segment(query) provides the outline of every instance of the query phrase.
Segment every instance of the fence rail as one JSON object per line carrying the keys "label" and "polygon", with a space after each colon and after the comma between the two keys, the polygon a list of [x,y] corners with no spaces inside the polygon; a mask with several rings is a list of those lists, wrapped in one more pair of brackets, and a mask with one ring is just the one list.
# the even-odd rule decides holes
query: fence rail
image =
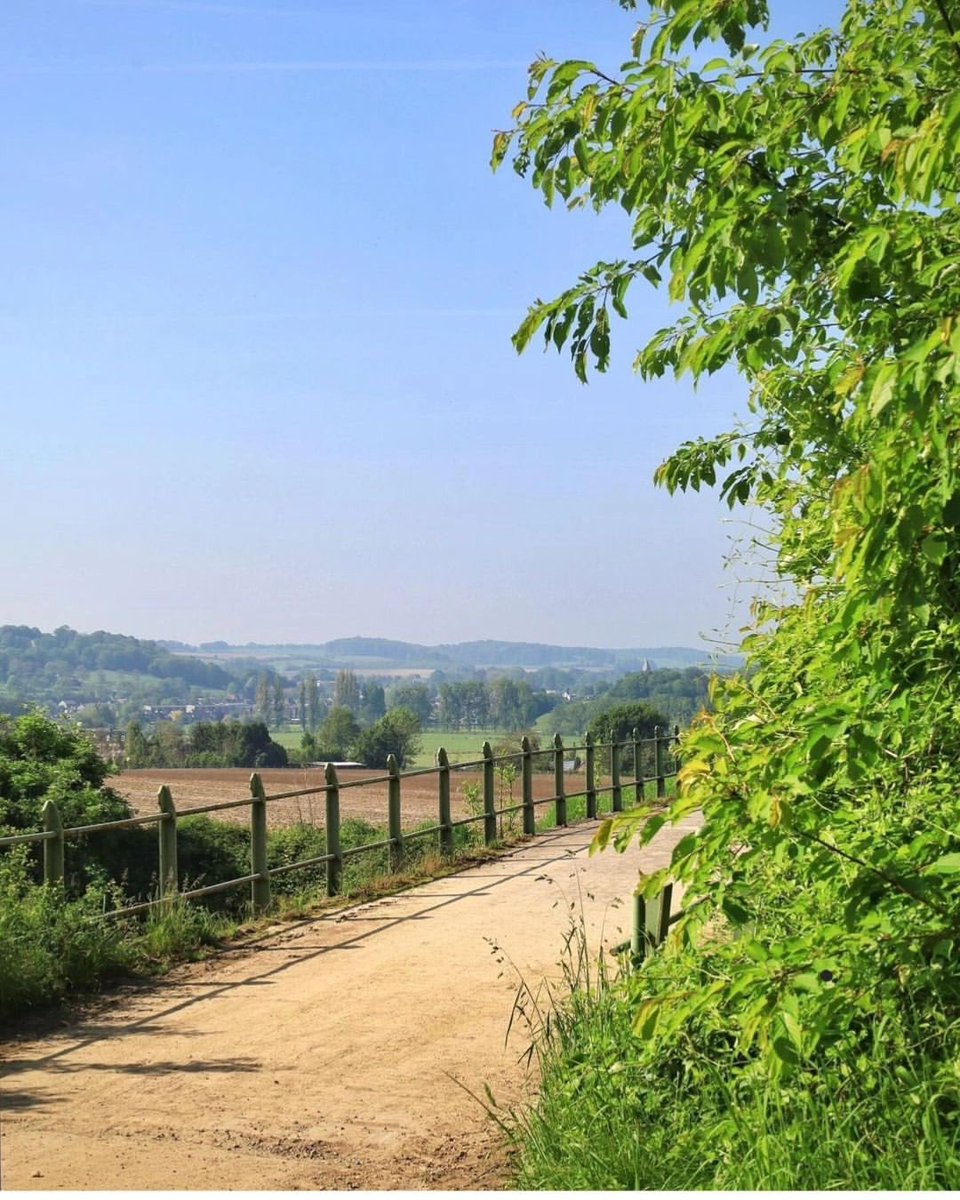
{"label": "fence rail", "polygon": [[[30,843],[42,845],[44,882],[53,885],[64,882],[68,840],[108,831],[156,824],[158,829],[158,897],[109,911],[103,916],[124,916],[177,900],[188,900],[250,884],[252,912],[263,913],[271,906],[271,878],[281,873],[326,863],[326,895],[334,896],[340,893],[344,858],[388,846],[392,872],[402,869],[405,842],[436,835],[441,853],[453,854],[455,828],[482,823],[485,846],[497,841],[497,819],[521,811],[523,835],[536,834],[536,809],[553,803],[556,826],[567,826],[569,800],[585,798],[587,819],[600,816],[602,796],[611,795],[610,812],[623,812],[624,792],[621,765],[624,748],[632,747],[634,803],[644,803],[648,786],[653,785],[657,799],[666,796],[667,780],[677,774],[677,758],[669,752],[679,738],[678,726],[671,731],[656,726],[653,738],[641,738],[637,730],[623,741],[595,743],[588,733],[583,743],[566,746],[558,733],[549,748],[535,750],[525,736],[517,751],[495,756],[489,742],[484,743],[480,760],[452,767],[445,749],[438,749],[435,766],[402,772],[391,754],[385,775],[341,782],[332,763],[326,764],[324,785],[266,795],[260,776],[252,773],[248,797],[209,804],[178,812],[170,788],[164,784],[158,791],[158,812],[85,826],[64,827],[56,803],[47,799],[42,809],[43,831],[0,837],[0,849]],[[250,807],[250,872],[237,878],[181,891],[178,870],[178,817],[232,810],[244,806]],[[267,814],[270,801],[324,794],[326,854],[269,868],[267,851]],[[343,850],[340,839],[341,812],[340,791],[365,786],[387,784],[388,837]],[[438,824],[404,833],[402,822],[402,780],[437,775]],[[479,766],[482,773],[482,812],[454,820],[451,815],[451,772]],[[497,765],[520,763],[521,803],[496,806]],[[552,755],[554,794],[535,800],[533,784],[534,759]],[[568,793],[566,776],[571,757],[585,766],[584,790]],[[598,753],[609,758],[610,785],[597,781]],[[653,766],[652,774],[645,774],[645,765]]]}

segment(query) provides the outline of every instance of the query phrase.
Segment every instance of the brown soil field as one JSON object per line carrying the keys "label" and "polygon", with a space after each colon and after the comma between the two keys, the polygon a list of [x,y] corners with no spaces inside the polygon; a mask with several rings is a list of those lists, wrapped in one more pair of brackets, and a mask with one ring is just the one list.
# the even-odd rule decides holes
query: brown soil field
{"label": "brown soil field", "polygon": [[[109,784],[126,798],[138,815],[156,812],[159,787],[169,786],[178,811],[186,812],[201,806],[243,799],[249,795],[250,770],[242,769],[199,768],[195,769],[130,769],[113,778]],[[359,818],[379,826],[387,823],[387,783],[344,787],[364,779],[382,778],[384,773],[360,769],[339,771],[341,819]],[[410,827],[438,817],[438,786],[436,772],[403,778],[401,804],[404,827]],[[268,801],[268,821],[273,829],[300,823],[323,824],[325,795],[321,789],[311,794]],[[322,769],[278,768],[259,771],[267,795],[324,788]],[[471,815],[463,792],[464,784],[481,784],[480,773],[453,771],[451,781],[451,809],[454,820]],[[554,796],[553,774],[535,773],[533,778],[535,802]],[[243,806],[212,814],[223,820],[246,824],[249,820],[249,807]],[[586,787],[583,773],[565,777],[565,790],[569,796]],[[515,781],[511,798],[509,789],[504,789],[501,803],[505,807],[520,803],[520,780]],[[537,809],[538,819],[550,808],[542,803]],[[515,816],[517,827],[521,826],[520,813]]]}

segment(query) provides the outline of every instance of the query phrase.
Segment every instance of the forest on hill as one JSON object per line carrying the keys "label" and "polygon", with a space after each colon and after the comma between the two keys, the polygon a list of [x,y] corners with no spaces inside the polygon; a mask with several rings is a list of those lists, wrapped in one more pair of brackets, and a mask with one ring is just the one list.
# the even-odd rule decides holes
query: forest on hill
{"label": "forest on hill", "polygon": [[119,698],[134,711],[144,704],[182,703],[198,696],[226,698],[241,689],[244,680],[225,667],[194,657],[173,654],[160,643],[102,631],[83,635],[63,625],[50,634],[29,626],[0,625],[0,711],[18,712],[33,704],[48,707],[62,703],[71,709],[83,704],[102,704]]}
{"label": "forest on hill", "polygon": [[617,649],[488,639],[484,640],[430,645],[374,637],[349,637],[316,644],[260,644],[231,645],[221,641],[191,646],[182,642],[163,642],[170,650],[201,655],[226,664],[237,659],[264,662],[286,671],[298,665],[329,669],[352,668],[358,670],[420,669],[425,672],[438,671],[452,678],[469,671],[489,668],[591,672],[613,676],[639,670],[647,666],[678,669],[709,665],[717,669],[730,669],[743,661],[739,655],[715,654],[708,649],[678,646]]}
{"label": "forest on hill", "polygon": [[[383,639],[347,639],[316,646],[231,647],[212,642],[207,650],[100,631],[85,635],[63,626],[49,633],[30,626],[0,626],[0,712],[18,714],[34,706],[93,728],[118,728],[133,720],[152,722],[171,718],[189,721],[258,718],[275,730],[304,723],[304,688],[309,685],[321,707],[349,707],[361,722],[383,716],[385,688],[390,707],[414,707],[424,727],[526,729],[538,722],[546,732],[581,733],[599,711],[620,700],[648,699],[680,723],[687,723],[705,702],[709,669],[701,666],[664,666],[650,655],[661,653],[677,661],[703,657],[693,649],[619,651],[583,650],[528,643],[484,642],[434,648]],[[354,681],[348,704],[341,693],[344,671]],[[437,650],[445,651],[446,670],[428,665]],[[335,668],[336,656],[366,666]],[[630,660],[639,663],[637,670],[624,670]]]}

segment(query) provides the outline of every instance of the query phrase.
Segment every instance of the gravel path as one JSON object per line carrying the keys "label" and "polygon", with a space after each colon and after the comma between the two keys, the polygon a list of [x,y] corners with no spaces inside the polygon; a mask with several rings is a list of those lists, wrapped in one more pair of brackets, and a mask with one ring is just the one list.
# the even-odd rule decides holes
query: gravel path
{"label": "gravel path", "polygon": [[507,1179],[502,1139],[476,1099],[488,1084],[500,1104],[513,1105],[532,1095],[536,1081],[525,1064],[529,1035],[519,1020],[507,1036],[520,971],[529,985],[556,976],[570,920],[583,918],[591,947],[614,945],[629,935],[630,897],[640,865],[650,870],[666,861],[675,842],[697,822],[662,831],[649,849],[587,856],[593,823],[541,836],[501,858],[395,896],[319,919],[272,927],[250,945],[177,970],[147,987],[127,989],[100,1002],[85,1018],[46,1038],[6,1043],[0,1078],[0,1168],[6,1189],[494,1189]]}

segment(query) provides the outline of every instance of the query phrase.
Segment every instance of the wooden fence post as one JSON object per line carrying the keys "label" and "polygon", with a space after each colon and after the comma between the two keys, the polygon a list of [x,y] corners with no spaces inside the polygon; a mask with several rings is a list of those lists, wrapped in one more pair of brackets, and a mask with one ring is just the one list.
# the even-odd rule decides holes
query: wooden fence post
{"label": "wooden fence post", "polygon": [[163,815],[158,823],[159,859],[159,891],[162,898],[174,898],[178,891],[177,813],[170,789],[167,785],[162,785],[158,792],[158,807]]}
{"label": "wooden fence post", "polygon": [[595,752],[592,734],[588,732],[585,737],[586,805],[588,818],[597,818],[597,796],[595,776]]}
{"label": "wooden fence post", "polygon": [[621,780],[621,746],[614,733],[611,745],[611,774],[612,796],[612,811],[618,813],[623,811],[623,800]]}
{"label": "wooden fence post", "polygon": [[390,777],[388,783],[388,834],[391,841],[390,854],[391,870],[395,872],[400,869],[403,859],[403,844],[401,802],[401,783],[400,772],[396,757],[391,753],[387,759],[387,767]]}
{"label": "wooden fence post", "polygon": [[632,732],[634,755],[635,802],[635,804],[642,804],[645,800],[645,783],[642,764],[642,742],[639,731],[635,726]]}
{"label": "wooden fence post", "polygon": [[325,821],[326,853],[333,856],[326,864],[326,888],[328,896],[335,896],[340,893],[342,881],[342,868],[343,864],[340,837],[340,810],[338,777],[333,763],[328,761],[325,768]]}
{"label": "wooden fence post", "polygon": [[658,947],[665,941],[669,929],[672,899],[672,884],[667,884],[659,894],[648,901],[641,895],[634,895],[633,926],[631,940],[631,953],[635,962],[641,962],[649,952]]}
{"label": "wooden fence post", "polygon": [[57,836],[43,841],[43,871],[45,884],[52,885],[63,884],[65,872],[64,838],[62,820],[56,804],[51,800],[45,800],[42,809],[43,828],[45,832],[52,832]]}
{"label": "wooden fence post", "polygon": [[482,748],[483,762],[483,797],[484,819],[484,837],[485,845],[489,846],[496,841],[497,831],[495,793],[495,766],[493,752],[489,741],[485,741]]}
{"label": "wooden fence post", "polygon": [[521,741],[521,768],[523,829],[524,835],[535,835],[535,811],[533,803],[532,754],[528,736],[524,736]]}
{"label": "wooden fence post", "polygon": [[454,852],[454,834],[451,815],[450,778],[450,766],[447,751],[441,746],[437,752],[439,816],[439,843],[441,854],[451,856]]}
{"label": "wooden fence post", "polygon": [[564,749],[561,735],[557,733],[554,738],[554,767],[555,789],[555,819],[557,827],[565,827],[567,823],[567,818],[564,773]]}
{"label": "wooden fence post", "polygon": [[264,789],[259,773],[253,773],[250,778],[251,801],[251,873],[256,876],[251,883],[251,893],[252,909],[255,914],[261,914],[269,908],[271,895],[270,880],[266,873],[268,868],[267,853],[267,809]]}
{"label": "wooden fence post", "polygon": [[656,775],[656,795],[658,799],[664,798],[666,794],[666,787],[664,753],[662,731],[660,726],[655,726],[654,732]]}

